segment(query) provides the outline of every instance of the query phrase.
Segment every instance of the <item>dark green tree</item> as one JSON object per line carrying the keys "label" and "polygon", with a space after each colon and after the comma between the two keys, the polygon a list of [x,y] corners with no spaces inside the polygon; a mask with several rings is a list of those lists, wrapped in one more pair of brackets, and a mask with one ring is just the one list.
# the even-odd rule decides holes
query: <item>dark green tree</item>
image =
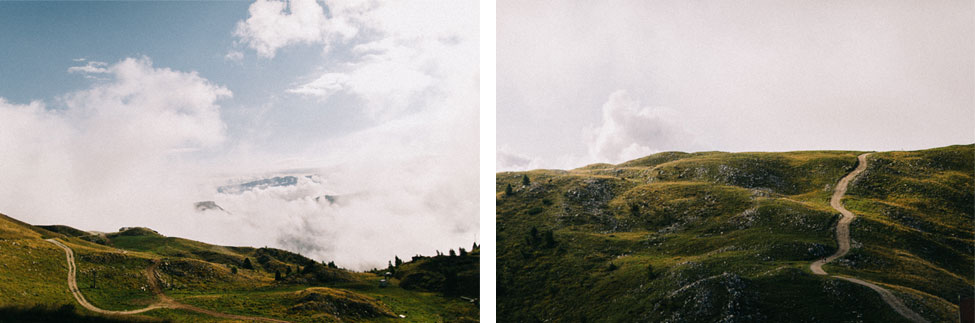
{"label": "dark green tree", "polygon": [[654,270],[653,266],[650,264],[648,264],[647,267],[648,278],[651,279],[651,280],[656,278],[657,277],[657,273]]}
{"label": "dark green tree", "polygon": [[554,236],[553,231],[549,230],[546,230],[544,236],[545,246],[548,248],[554,247],[556,243]]}
{"label": "dark green tree", "polygon": [[454,257],[456,256],[456,252],[452,249],[449,250],[449,255],[450,257]]}
{"label": "dark green tree", "polygon": [[254,268],[249,258],[245,258],[245,259],[241,267],[245,269],[253,270]]}
{"label": "dark green tree", "polygon": [[403,262],[398,256],[394,256],[394,263],[396,267],[399,267]]}
{"label": "dark green tree", "polygon": [[459,255],[461,256],[465,256],[467,255],[467,251],[462,247],[461,246],[458,250]]}
{"label": "dark green tree", "polygon": [[275,270],[275,281],[280,281],[282,278],[281,272],[279,270]]}
{"label": "dark green tree", "polygon": [[529,234],[529,238],[532,244],[536,243],[538,240],[538,230],[537,228],[533,226],[530,230]]}
{"label": "dark green tree", "polygon": [[292,268],[289,266],[286,267],[285,275],[290,275],[292,272]]}
{"label": "dark green tree", "polygon": [[523,186],[527,186],[531,184],[531,182],[528,176],[527,175],[523,175],[522,180],[522,184]]}
{"label": "dark green tree", "polygon": [[235,276],[238,272],[238,270],[236,266],[232,266],[231,269],[232,274],[235,274]]}
{"label": "dark green tree", "polygon": [[513,194],[513,189],[511,185],[509,184],[507,184],[505,190],[505,196],[509,196]]}
{"label": "dark green tree", "polygon": [[619,268],[618,267],[618,266],[613,263],[610,263],[609,267],[608,268],[607,267],[608,271],[613,271]]}
{"label": "dark green tree", "polygon": [[334,262],[335,261],[331,261],[328,263],[328,267],[331,268],[335,269],[339,268],[337,266]]}
{"label": "dark green tree", "polygon": [[476,248],[477,250],[479,246],[478,245],[476,242],[474,242],[472,247],[471,250],[472,251],[476,250]]}

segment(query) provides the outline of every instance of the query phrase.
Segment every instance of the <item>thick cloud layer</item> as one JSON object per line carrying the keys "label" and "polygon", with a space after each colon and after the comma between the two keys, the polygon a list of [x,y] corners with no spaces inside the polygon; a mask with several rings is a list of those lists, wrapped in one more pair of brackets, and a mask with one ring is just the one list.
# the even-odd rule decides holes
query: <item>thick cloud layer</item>
{"label": "thick cloud layer", "polygon": [[[221,244],[282,247],[355,269],[379,267],[395,255],[432,254],[436,250],[466,246],[477,239],[477,100],[473,82],[455,96],[430,98],[426,110],[339,138],[310,144],[305,152],[295,155],[278,155],[256,151],[204,157],[198,155],[222,150],[225,125],[220,119],[218,102],[232,93],[194,74],[153,67],[149,58],[123,60],[105,67],[108,81],[93,83],[89,89],[64,95],[56,107],[46,107],[44,103],[14,104],[0,99],[0,155],[0,182],[17,184],[0,185],[3,212],[36,224],[57,223],[108,232],[122,226],[148,226],[167,234]],[[220,185],[291,173],[299,178],[298,185],[251,190],[241,194],[217,193]],[[227,211],[196,211],[194,202],[212,200]],[[329,203],[324,195],[336,197],[338,202]]]}
{"label": "thick cloud layer", "polygon": [[187,173],[193,170],[181,161],[183,153],[217,145],[223,141],[225,125],[220,119],[217,101],[232,94],[226,88],[213,84],[195,74],[154,67],[148,58],[128,58],[95,72],[109,75],[110,80],[94,83],[89,89],[67,94],[52,108],[38,101],[25,105],[12,104],[0,98],[0,163],[4,171],[0,173],[0,196],[6,213],[37,223],[64,223],[83,227],[96,222],[101,229],[161,214],[172,208],[166,204],[185,196]]}
{"label": "thick cloud layer", "polygon": [[[430,2],[376,1],[329,2],[327,8],[314,1],[293,2],[258,1],[251,6],[250,17],[238,24],[237,36],[260,55],[268,58],[292,45],[302,43],[321,46],[324,58],[320,66],[287,92],[293,95],[318,100],[323,105],[332,103],[336,96],[350,97],[358,102],[357,108],[375,125],[334,139],[310,143],[303,153],[282,157],[286,162],[280,167],[316,169],[326,178],[325,186],[340,196],[352,194],[353,198],[321,210],[312,208],[304,212],[293,210],[292,214],[299,214],[278,238],[278,242],[360,268],[380,265],[395,255],[432,254],[435,250],[469,245],[477,238],[478,226],[477,186],[478,180],[478,44],[477,3],[472,1]],[[259,21],[302,25],[300,32],[275,30],[272,24]]]}

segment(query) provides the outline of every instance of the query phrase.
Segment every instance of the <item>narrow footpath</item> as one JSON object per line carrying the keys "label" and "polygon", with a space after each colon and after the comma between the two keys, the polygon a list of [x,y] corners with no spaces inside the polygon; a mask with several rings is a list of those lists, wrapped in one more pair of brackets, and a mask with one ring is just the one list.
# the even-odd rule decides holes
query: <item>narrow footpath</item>
{"label": "narrow footpath", "polygon": [[[867,157],[869,153],[858,155],[858,165],[855,170],[843,177],[836,186],[833,194],[830,200],[831,207],[840,212],[842,216],[836,227],[836,235],[839,248],[834,254],[824,259],[818,260],[810,264],[810,268],[813,273],[819,275],[829,275],[821,268],[825,264],[831,262],[846,255],[850,249],[850,234],[849,227],[855,216],[852,212],[846,209],[842,204],[842,199],[846,193],[850,182],[867,168]],[[855,278],[846,276],[833,275],[831,276],[867,287],[877,292],[886,303],[902,316],[914,322],[925,323],[930,322],[918,314],[907,307],[895,296],[889,291],[873,283]]]}

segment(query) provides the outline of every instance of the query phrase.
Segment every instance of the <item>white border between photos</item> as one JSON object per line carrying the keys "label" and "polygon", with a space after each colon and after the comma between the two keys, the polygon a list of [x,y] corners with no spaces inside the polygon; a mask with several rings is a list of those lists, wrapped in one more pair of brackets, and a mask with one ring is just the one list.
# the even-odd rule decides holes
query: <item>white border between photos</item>
{"label": "white border between photos", "polygon": [[496,0],[486,0],[479,3],[480,71],[479,89],[480,113],[480,160],[480,204],[480,314],[480,322],[496,322],[496,223],[495,219],[496,127]]}

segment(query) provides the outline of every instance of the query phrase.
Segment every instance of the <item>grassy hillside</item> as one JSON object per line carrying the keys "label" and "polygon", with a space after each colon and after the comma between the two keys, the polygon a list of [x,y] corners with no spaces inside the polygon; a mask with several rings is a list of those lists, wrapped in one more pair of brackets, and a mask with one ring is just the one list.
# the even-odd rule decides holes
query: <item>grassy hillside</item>
{"label": "grassy hillside", "polygon": [[[812,275],[808,263],[831,254],[837,249],[834,227],[840,215],[827,202],[838,180],[855,168],[859,152],[813,151],[777,153],[671,152],[657,154],[616,165],[596,164],[568,171],[546,170],[497,173],[498,321],[539,322],[543,321],[674,322],[849,322],[904,321],[871,290],[845,281]],[[852,225],[853,251],[841,261],[826,266],[827,271],[852,275],[887,285],[912,309],[933,321],[952,320],[958,307],[952,304],[958,294],[972,295],[974,274],[973,181],[975,146],[969,144],[915,152],[880,153],[872,155],[863,176],[850,185],[845,205],[860,216]]]}
{"label": "grassy hillside", "polygon": [[238,321],[183,309],[161,308],[135,315],[99,315],[80,307],[68,291],[65,251],[43,239],[56,238],[74,251],[79,290],[91,304],[102,309],[119,311],[139,309],[161,302],[161,296],[154,294],[152,281],[173,301],[206,310],[232,315],[243,315],[299,322],[384,322],[394,320],[402,322],[476,321],[478,314],[476,306],[451,294],[400,288],[397,278],[388,287],[379,288],[380,274],[349,271],[290,252],[271,248],[227,247],[161,235],[148,228],[133,228],[110,234],[93,234],[66,226],[56,225],[37,227],[0,214],[0,321],[67,321],[100,322],[137,321],[209,322]]}

